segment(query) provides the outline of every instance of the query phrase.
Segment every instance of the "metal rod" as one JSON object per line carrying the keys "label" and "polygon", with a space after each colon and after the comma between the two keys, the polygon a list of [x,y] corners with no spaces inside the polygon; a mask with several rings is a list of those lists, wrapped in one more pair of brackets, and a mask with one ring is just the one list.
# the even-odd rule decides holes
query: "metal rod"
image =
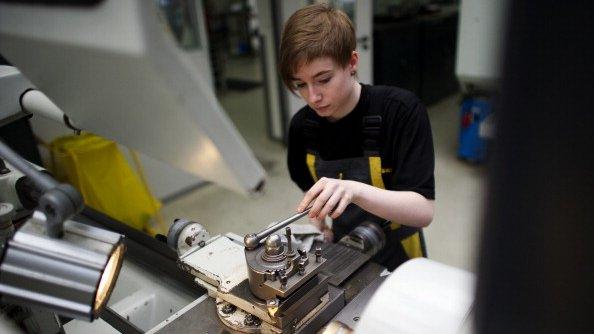
{"label": "metal rod", "polygon": [[276,231],[303,217],[308,214],[311,208],[307,208],[307,209],[300,213],[298,213],[263,230],[256,234],[257,237],[261,240]]}
{"label": "metal rod", "polygon": [[303,217],[309,213],[311,207],[309,207],[300,213],[298,213],[277,223],[255,234],[249,234],[244,237],[244,244],[246,248],[251,249],[255,248],[259,243],[260,241],[276,231]]}
{"label": "metal rod", "polygon": [[292,232],[290,227],[288,226],[286,227],[285,227],[287,242],[288,249],[287,250],[287,254],[293,254],[292,243],[292,237],[291,239]]}
{"label": "metal rod", "polygon": [[31,179],[33,183],[38,189],[42,191],[46,191],[55,187],[58,185],[58,182],[54,180],[49,176],[39,171],[35,168],[27,161],[14,151],[7,145],[0,140],[0,157],[4,159],[16,169]]}

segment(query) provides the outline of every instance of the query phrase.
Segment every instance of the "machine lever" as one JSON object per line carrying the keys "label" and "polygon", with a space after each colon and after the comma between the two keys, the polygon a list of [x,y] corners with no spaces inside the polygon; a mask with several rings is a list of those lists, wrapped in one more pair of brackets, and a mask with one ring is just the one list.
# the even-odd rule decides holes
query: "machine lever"
{"label": "machine lever", "polygon": [[245,235],[244,240],[244,246],[248,249],[253,249],[257,247],[260,241],[268,236],[274,232],[282,228],[303,217],[309,213],[311,207],[307,207],[302,213],[298,213],[275,224],[257,233],[253,233]]}

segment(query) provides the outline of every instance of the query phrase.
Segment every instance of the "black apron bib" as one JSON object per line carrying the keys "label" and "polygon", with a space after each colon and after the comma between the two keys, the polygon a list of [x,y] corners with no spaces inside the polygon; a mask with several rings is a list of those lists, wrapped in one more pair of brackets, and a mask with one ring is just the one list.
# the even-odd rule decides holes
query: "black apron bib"
{"label": "black apron bib", "polygon": [[[317,133],[319,126],[316,121],[306,120],[305,134],[308,144],[307,153],[305,159],[310,173],[315,183],[322,177],[357,181],[380,188],[385,189],[382,174],[393,172],[389,169],[382,169],[381,158],[379,154],[379,139],[381,123],[381,116],[365,116],[363,121],[364,131],[364,156],[360,157],[326,161],[321,158],[317,150]],[[363,222],[370,222],[378,224],[384,231],[386,235],[386,244],[383,250],[376,255],[373,260],[392,270],[410,258],[426,256],[423,237],[421,229],[400,225],[386,220],[370,213],[351,203],[339,217],[333,220],[332,229],[334,233],[334,242],[338,241]]]}

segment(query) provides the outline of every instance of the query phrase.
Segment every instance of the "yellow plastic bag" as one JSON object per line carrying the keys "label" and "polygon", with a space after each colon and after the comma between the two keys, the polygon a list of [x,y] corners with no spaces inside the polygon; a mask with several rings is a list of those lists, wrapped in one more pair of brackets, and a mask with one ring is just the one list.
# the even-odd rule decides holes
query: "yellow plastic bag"
{"label": "yellow plastic bag", "polygon": [[68,136],[57,138],[50,144],[50,148],[53,164],[52,171],[57,179],[70,183],[80,191],[87,205],[135,228],[149,232],[152,230],[148,224],[149,219],[158,213],[162,203],[152,197],[147,187],[129,165],[115,142],[87,133],[77,136]]}

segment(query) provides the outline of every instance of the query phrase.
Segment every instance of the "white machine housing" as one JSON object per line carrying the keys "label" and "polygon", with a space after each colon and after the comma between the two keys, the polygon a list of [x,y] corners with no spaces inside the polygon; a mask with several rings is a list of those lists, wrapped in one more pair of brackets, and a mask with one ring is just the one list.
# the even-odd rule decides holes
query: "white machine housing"
{"label": "white machine housing", "polygon": [[461,3],[455,73],[465,91],[473,89],[492,91],[496,89],[500,79],[501,63],[504,44],[505,26],[508,0],[462,0]]}
{"label": "white machine housing", "polygon": [[130,0],[106,0],[91,6],[59,5],[37,6],[26,4],[0,3],[0,53],[15,66],[81,128],[114,140],[212,182],[242,193],[253,193],[262,187],[265,173],[219,104],[207,78],[177,44],[164,17],[154,1]]}

